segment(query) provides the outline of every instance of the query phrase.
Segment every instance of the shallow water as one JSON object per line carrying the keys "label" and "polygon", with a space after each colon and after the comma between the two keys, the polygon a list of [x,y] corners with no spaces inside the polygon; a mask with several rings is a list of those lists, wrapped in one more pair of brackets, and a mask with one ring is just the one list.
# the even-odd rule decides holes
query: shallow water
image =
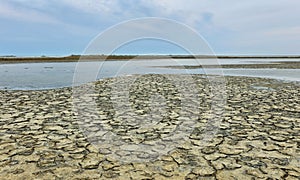
{"label": "shallow water", "polygon": [[[100,64],[101,68],[96,79],[119,76],[121,75],[140,74],[147,74],[151,73],[160,74],[218,74],[222,73],[226,76],[239,76],[260,77],[291,81],[300,81],[299,75],[300,73],[300,69],[226,69],[213,68],[205,70],[201,68],[197,69],[182,69],[158,68],[153,66],[165,66],[188,65],[213,64],[211,59],[205,59],[200,62],[192,59],[161,59],[159,60],[145,60],[123,61],[88,62],[84,63],[90,67],[95,67]],[[74,72],[80,73],[81,76],[89,75],[92,69],[80,69],[76,71],[77,62],[63,62],[59,63],[29,63],[7,64],[0,64],[0,89],[18,89],[22,90],[37,89],[48,89],[65,87],[69,87],[73,85]],[[230,64],[248,64],[271,63],[276,63],[276,61],[284,61],[287,59],[222,59],[218,61],[221,65]],[[300,61],[300,59],[293,59],[293,61]]]}

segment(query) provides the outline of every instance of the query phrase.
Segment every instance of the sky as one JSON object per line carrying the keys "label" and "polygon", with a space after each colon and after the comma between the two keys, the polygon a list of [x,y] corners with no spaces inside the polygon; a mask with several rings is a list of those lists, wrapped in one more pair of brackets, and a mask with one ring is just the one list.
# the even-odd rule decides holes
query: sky
{"label": "sky", "polygon": [[[200,34],[216,54],[225,55],[300,55],[300,0],[253,0],[249,1],[231,0],[222,1],[218,0],[106,0],[0,0],[0,56],[12,55],[21,56],[62,56],[74,54],[82,54],[89,44],[96,36],[119,23],[133,19],[147,17],[165,18],[180,22],[190,27]],[[116,50],[113,54],[186,54],[185,50],[173,44],[155,40],[141,40],[129,43]]]}

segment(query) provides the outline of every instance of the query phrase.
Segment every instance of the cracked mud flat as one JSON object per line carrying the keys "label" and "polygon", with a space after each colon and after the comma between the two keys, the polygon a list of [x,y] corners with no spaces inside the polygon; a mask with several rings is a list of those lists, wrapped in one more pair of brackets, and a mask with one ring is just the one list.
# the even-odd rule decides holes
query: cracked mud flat
{"label": "cracked mud flat", "polygon": [[[37,91],[0,91],[0,179],[152,179],[295,179],[300,179],[300,91],[299,84],[258,78],[234,77],[226,77],[226,104],[222,107],[216,105],[216,109],[223,108],[223,114],[217,114],[216,118],[221,118],[215,133],[207,142],[203,143],[203,134],[206,124],[211,120],[209,114],[212,110],[212,96],[210,96],[210,85],[204,76],[197,75],[193,76],[197,85],[198,99],[201,104],[197,106],[197,110],[180,113],[183,97],[191,102],[191,106],[195,105],[195,96],[189,96],[189,91],[185,91],[186,96],[181,95],[172,85],[159,75],[144,75],[130,90],[128,103],[135,113],[122,111],[123,104],[114,104],[119,95],[112,96],[113,89],[108,85],[116,80],[108,79],[97,82],[95,86],[98,93],[88,94],[74,101],[80,112],[74,111],[72,95],[72,88]],[[168,152],[159,154],[155,157],[148,154],[134,154],[144,161],[130,160],[131,156],[138,145],[143,144],[151,145],[161,139],[168,140],[168,134],[176,135],[176,128],[180,125],[179,120],[188,120],[193,117],[194,126],[183,141],[171,143],[175,145]],[[149,126],[140,127],[138,122],[161,116],[167,114],[163,119]],[[161,106],[166,108],[159,108],[163,102],[148,95],[153,89],[165,98],[166,102]],[[117,139],[106,142],[105,136],[101,132],[113,132]],[[88,101],[89,97],[96,101],[96,107],[91,108]],[[168,75],[181,80],[187,77],[183,75]],[[150,118],[146,115],[150,113],[152,108],[157,108]],[[151,103],[158,107],[152,107],[149,99],[156,100]],[[142,85],[146,83],[153,82],[147,87]],[[169,147],[160,147],[162,151]],[[129,157],[126,162],[122,157]],[[117,82],[122,84],[122,78]],[[181,133],[186,129],[182,128]]]}

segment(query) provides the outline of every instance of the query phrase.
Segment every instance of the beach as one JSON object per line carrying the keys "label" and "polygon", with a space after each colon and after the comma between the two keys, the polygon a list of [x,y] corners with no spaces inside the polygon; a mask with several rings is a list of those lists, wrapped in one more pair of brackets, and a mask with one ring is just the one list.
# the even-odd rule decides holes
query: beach
{"label": "beach", "polygon": [[[78,96],[74,96],[74,88],[70,87],[45,90],[1,90],[0,139],[0,179],[163,179],[298,179],[300,175],[300,101],[299,97],[300,91],[299,82],[284,81],[261,78],[225,76],[225,86],[219,88],[223,93],[221,99],[215,99],[211,94],[213,88],[219,86],[208,81],[206,75],[167,75],[147,74],[103,79],[91,84],[95,91],[90,93],[80,90],[86,90],[83,85],[77,89]],[[187,78],[192,78],[195,89],[185,89],[183,96],[167,78],[183,82]],[[129,89],[129,99],[122,100],[122,96],[114,93],[123,93],[112,88],[114,83],[120,88],[128,84],[128,80],[135,80],[134,86]],[[151,117],[160,116],[166,112],[167,116],[154,125],[139,127],[147,118],[150,112]],[[148,95],[153,89],[164,98],[164,103]],[[140,147],[153,147],[152,151],[144,153],[135,151]],[[115,135],[110,141],[106,141],[105,135],[101,132],[111,132]],[[190,106],[182,102],[190,102],[191,109],[196,107],[195,111],[185,111],[183,105]],[[157,107],[149,107],[149,98],[157,101]],[[194,122],[178,129],[182,122]],[[207,130],[211,121],[217,120],[214,126]],[[125,104],[113,104],[119,98]],[[132,110],[132,112],[123,111],[123,105]],[[92,100],[96,103],[91,107],[88,100]],[[146,82],[153,82],[149,87],[145,86]],[[219,105],[214,103],[219,101],[224,103]],[[153,113],[150,108],[158,108]],[[183,137],[173,138],[177,134]],[[159,106],[168,107],[163,110]]]}

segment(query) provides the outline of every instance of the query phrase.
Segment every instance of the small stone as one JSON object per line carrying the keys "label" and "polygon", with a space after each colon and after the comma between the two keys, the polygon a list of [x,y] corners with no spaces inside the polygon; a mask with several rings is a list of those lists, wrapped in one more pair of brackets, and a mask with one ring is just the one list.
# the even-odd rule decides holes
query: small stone
{"label": "small stone", "polygon": [[257,169],[248,169],[250,170],[246,170],[246,174],[253,176],[257,178],[264,178],[264,176],[261,171],[260,171]]}
{"label": "small stone", "polygon": [[133,165],[135,169],[140,170],[145,170],[147,166],[145,164],[141,163],[134,163]]}
{"label": "small stone", "polygon": [[59,131],[65,129],[63,127],[59,126],[46,126],[42,129],[44,130],[53,131]]}
{"label": "small stone", "polygon": [[206,147],[201,150],[202,153],[207,154],[211,154],[215,152],[216,150],[216,148],[211,146],[210,147]]}
{"label": "small stone", "polygon": [[9,119],[13,116],[11,114],[2,114],[0,119]]}
{"label": "small stone", "polygon": [[95,153],[90,153],[88,154],[87,154],[83,161],[80,163],[84,169],[94,169],[98,168],[99,164],[106,159],[105,158],[103,155],[102,155]]}
{"label": "small stone", "polygon": [[82,154],[86,152],[87,150],[84,148],[75,148],[74,150],[69,153],[74,154]]}
{"label": "small stone", "polygon": [[285,129],[291,128],[292,126],[292,124],[286,124],[278,123],[273,124],[277,127]]}
{"label": "small stone", "polygon": [[238,170],[223,170],[217,171],[216,175],[216,179],[225,180],[241,180],[246,179],[244,180],[248,180],[252,179],[250,177],[245,175],[244,170],[240,169],[236,169]]}
{"label": "small stone", "polygon": [[24,169],[14,169],[16,170],[11,171],[11,173],[16,174],[20,174],[25,172]]}
{"label": "small stone", "polygon": [[26,113],[25,116],[27,118],[33,117],[34,113],[32,112],[28,113]]}
{"label": "small stone", "polygon": [[55,159],[40,159],[37,164],[38,167],[42,168],[46,168],[55,167],[57,165],[55,161]]}
{"label": "small stone", "polygon": [[104,171],[105,170],[106,171],[111,169],[115,167],[116,167],[116,165],[112,163],[107,162],[102,164],[101,165]]}
{"label": "small stone", "polygon": [[11,155],[16,155],[27,156],[31,155],[34,151],[34,149],[32,148],[28,149],[30,148],[25,148],[27,149],[17,149],[13,151],[10,152]]}
{"label": "small stone", "polygon": [[75,153],[77,154],[69,154],[69,157],[73,159],[77,159],[80,160],[84,158],[85,154]]}
{"label": "small stone", "polygon": [[220,158],[228,157],[226,156],[228,155],[217,153],[212,153],[214,154],[206,155],[204,157],[205,159],[210,161],[214,161]]}
{"label": "small stone", "polygon": [[174,171],[175,168],[179,166],[174,162],[168,162],[164,161],[162,168],[164,170],[170,172]]}
{"label": "small stone", "polygon": [[292,171],[288,171],[288,174],[295,177],[300,177],[300,172]]}
{"label": "small stone", "polygon": [[193,169],[192,172],[195,174],[202,176],[206,176],[213,175],[215,173],[215,169],[213,167],[209,166],[206,166],[202,167],[198,167]]}
{"label": "small stone", "polygon": [[100,148],[99,151],[100,154],[107,155],[112,153],[112,151],[110,149],[106,148]]}
{"label": "small stone", "polygon": [[288,139],[286,137],[278,136],[270,136],[271,139],[275,141],[282,142],[284,142]]}
{"label": "small stone", "polygon": [[235,155],[239,154],[243,152],[243,149],[238,149],[233,147],[225,146],[221,146],[223,147],[219,147],[220,154],[221,153],[228,155]]}

